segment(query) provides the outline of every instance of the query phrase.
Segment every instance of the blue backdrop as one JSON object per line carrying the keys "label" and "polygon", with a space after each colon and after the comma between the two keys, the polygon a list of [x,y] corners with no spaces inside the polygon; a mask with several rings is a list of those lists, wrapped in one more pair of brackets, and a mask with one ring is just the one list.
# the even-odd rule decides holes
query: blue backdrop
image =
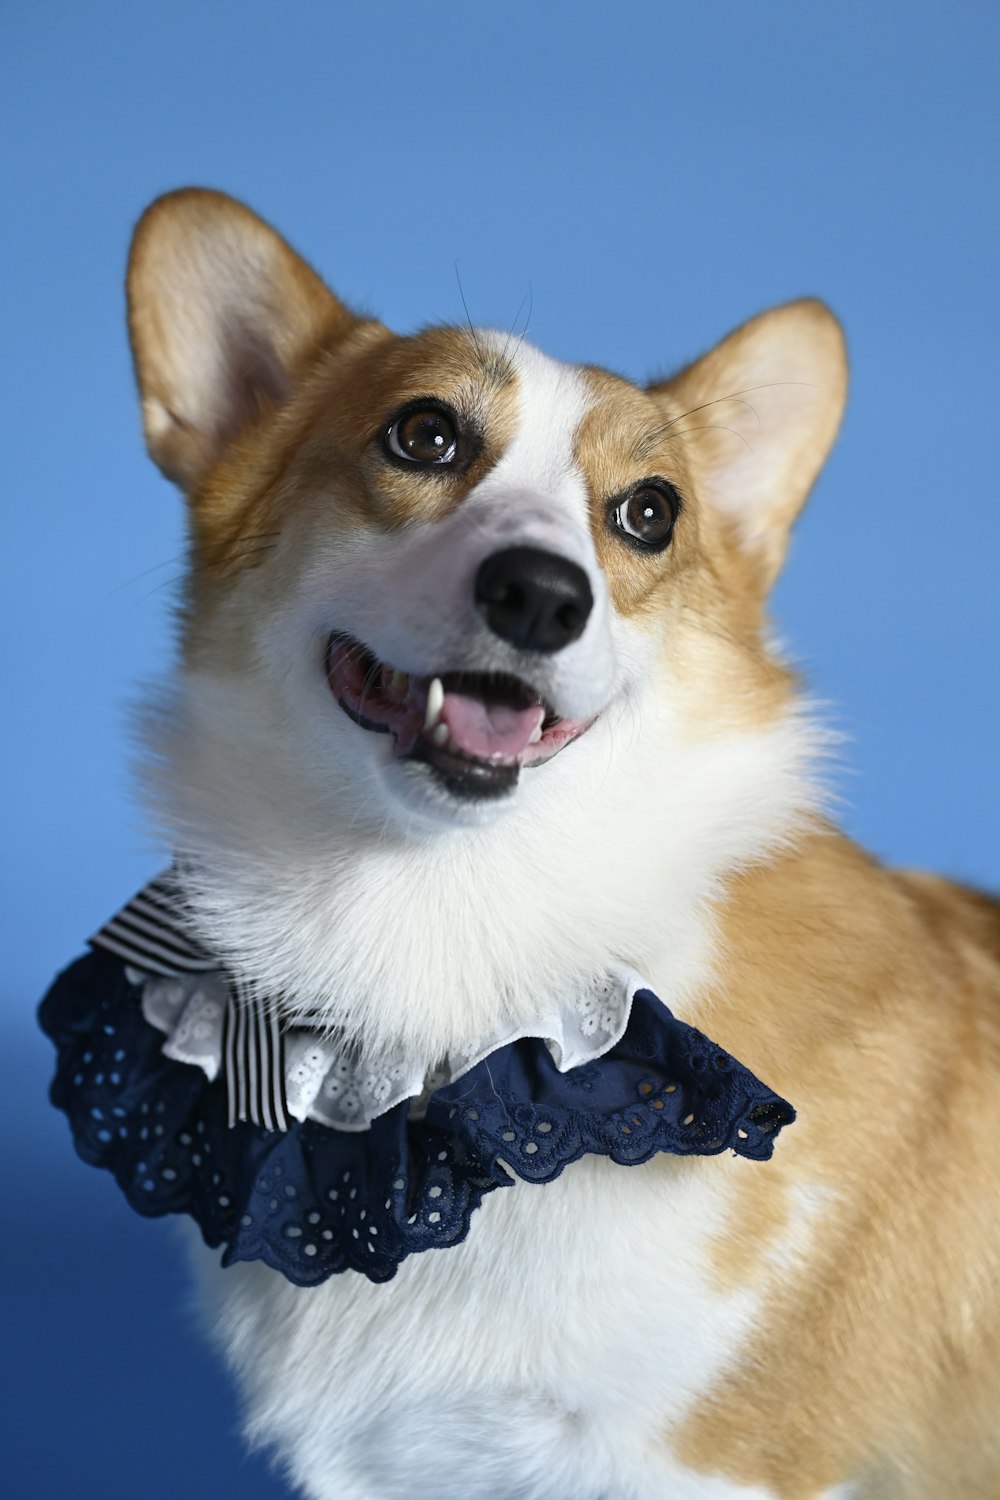
{"label": "blue backdrop", "polygon": [[451,4],[172,0],[170,6],[35,0],[0,13],[0,133],[4,542],[4,891],[8,962],[3,981],[4,1325],[7,1494],[121,1500],[285,1493],[260,1462],[241,1457],[232,1395],[198,1336],[172,1228],[133,1219],[110,1183],[72,1158],[64,1122],[45,1106],[48,1049],[33,1032],[32,1006],[54,969],[161,861],[130,803],[125,709],[136,682],[170,656],[170,594],[181,563],[181,501],[144,457],[123,324],[122,267],[131,225],[149,198],[187,182],[225,187],[274,221],[346,297],[401,327],[462,317],[455,262],[475,321],[510,325],[530,285],[532,338],[556,356],[600,362],[639,378],[689,358],[751,312],[802,292],[825,296],[847,324],[854,383],[845,430],[800,529],[775,612],[810,680],[851,740],[840,785],[846,827],[881,855],[997,885],[997,455],[999,9],[983,0],[818,1],[674,0],[475,0]]}

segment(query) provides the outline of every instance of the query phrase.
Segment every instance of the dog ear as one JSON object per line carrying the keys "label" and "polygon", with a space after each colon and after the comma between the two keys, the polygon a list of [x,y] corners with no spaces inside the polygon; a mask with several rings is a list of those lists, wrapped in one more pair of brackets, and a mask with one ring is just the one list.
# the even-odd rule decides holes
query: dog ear
{"label": "dog ear", "polygon": [[805,298],[767,311],[743,324],[706,355],[669,380],[649,387],[652,394],[663,397],[676,419],[673,431],[683,438],[692,463],[697,491],[710,511],[721,518],[756,565],[764,588],[771,587],[785,557],[790,531],[832,446],[843,412],[847,381],[846,353],[840,324],[822,302]]}
{"label": "dog ear", "polygon": [[164,473],[189,491],[229,442],[263,411],[282,402],[290,394],[297,365],[325,336],[346,330],[354,318],[283,239],[244,205],[218,192],[186,188],[157,199],[141,218],[133,237],[127,277],[129,327],[149,453]]}

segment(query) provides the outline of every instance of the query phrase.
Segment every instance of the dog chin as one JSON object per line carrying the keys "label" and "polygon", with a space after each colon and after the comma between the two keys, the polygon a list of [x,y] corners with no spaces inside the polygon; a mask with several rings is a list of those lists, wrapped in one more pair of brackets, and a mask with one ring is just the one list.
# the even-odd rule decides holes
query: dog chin
{"label": "dog chin", "polygon": [[477,779],[478,768],[445,770],[413,758],[402,760],[392,756],[380,767],[382,787],[396,814],[419,830],[484,827],[495,823],[508,814],[522,801],[523,791],[521,783],[525,771],[516,770],[500,783]]}

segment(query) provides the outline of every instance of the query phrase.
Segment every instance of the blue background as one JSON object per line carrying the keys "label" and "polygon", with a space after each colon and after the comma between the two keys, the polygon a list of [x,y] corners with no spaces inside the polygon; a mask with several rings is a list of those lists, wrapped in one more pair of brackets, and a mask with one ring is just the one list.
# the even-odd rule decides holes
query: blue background
{"label": "blue background", "polygon": [[0,303],[2,307],[4,754],[6,971],[3,979],[4,1315],[7,1494],[121,1500],[285,1493],[261,1462],[241,1456],[232,1394],[197,1332],[172,1228],[132,1217],[110,1183],[72,1158],[64,1122],[44,1104],[49,1051],[33,1030],[32,1007],[51,973],[160,862],[130,803],[125,707],[137,681],[169,659],[171,590],[181,566],[181,502],[144,457],[123,324],[122,268],[132,221],[155,194],[192,181],[226,188],[274,221],[346,297],[401,327],[462,317],[455,263],[475,322],[509,325],[531,286],[531,338],[552,353],[646,376],[690,357],[761,306],[807,292],[825,296],[847,325],[854,385],[845,430],[800,529],[775,612],[813,686],[852,741],[839,782],[847,828],[881,855],[1000,885],[997,827],[997,278],[1000,9],[988,1],[812,3],[733,0],[420,4],[129,3],[21,1],[0,16]]}

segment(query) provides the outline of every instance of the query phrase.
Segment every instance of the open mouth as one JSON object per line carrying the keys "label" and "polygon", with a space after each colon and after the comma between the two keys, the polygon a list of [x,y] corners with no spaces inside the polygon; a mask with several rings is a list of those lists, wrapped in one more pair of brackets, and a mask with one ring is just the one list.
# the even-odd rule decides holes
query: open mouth
{"label": "open mouth", "polygon": [[514,789],[522,767],[544,764],[589,727],[593,720],[575,721],[560,716],[533,687],[513,675],[466,671],[446,672],[434,677],[406,674],[381,661],[358,640],[337,631],[329,639],[326,660],[327,680],[340,707],[357,724],[368,731],[394,735],[396,758],[427,764],[453,795],[470,799],[498,797]]}

